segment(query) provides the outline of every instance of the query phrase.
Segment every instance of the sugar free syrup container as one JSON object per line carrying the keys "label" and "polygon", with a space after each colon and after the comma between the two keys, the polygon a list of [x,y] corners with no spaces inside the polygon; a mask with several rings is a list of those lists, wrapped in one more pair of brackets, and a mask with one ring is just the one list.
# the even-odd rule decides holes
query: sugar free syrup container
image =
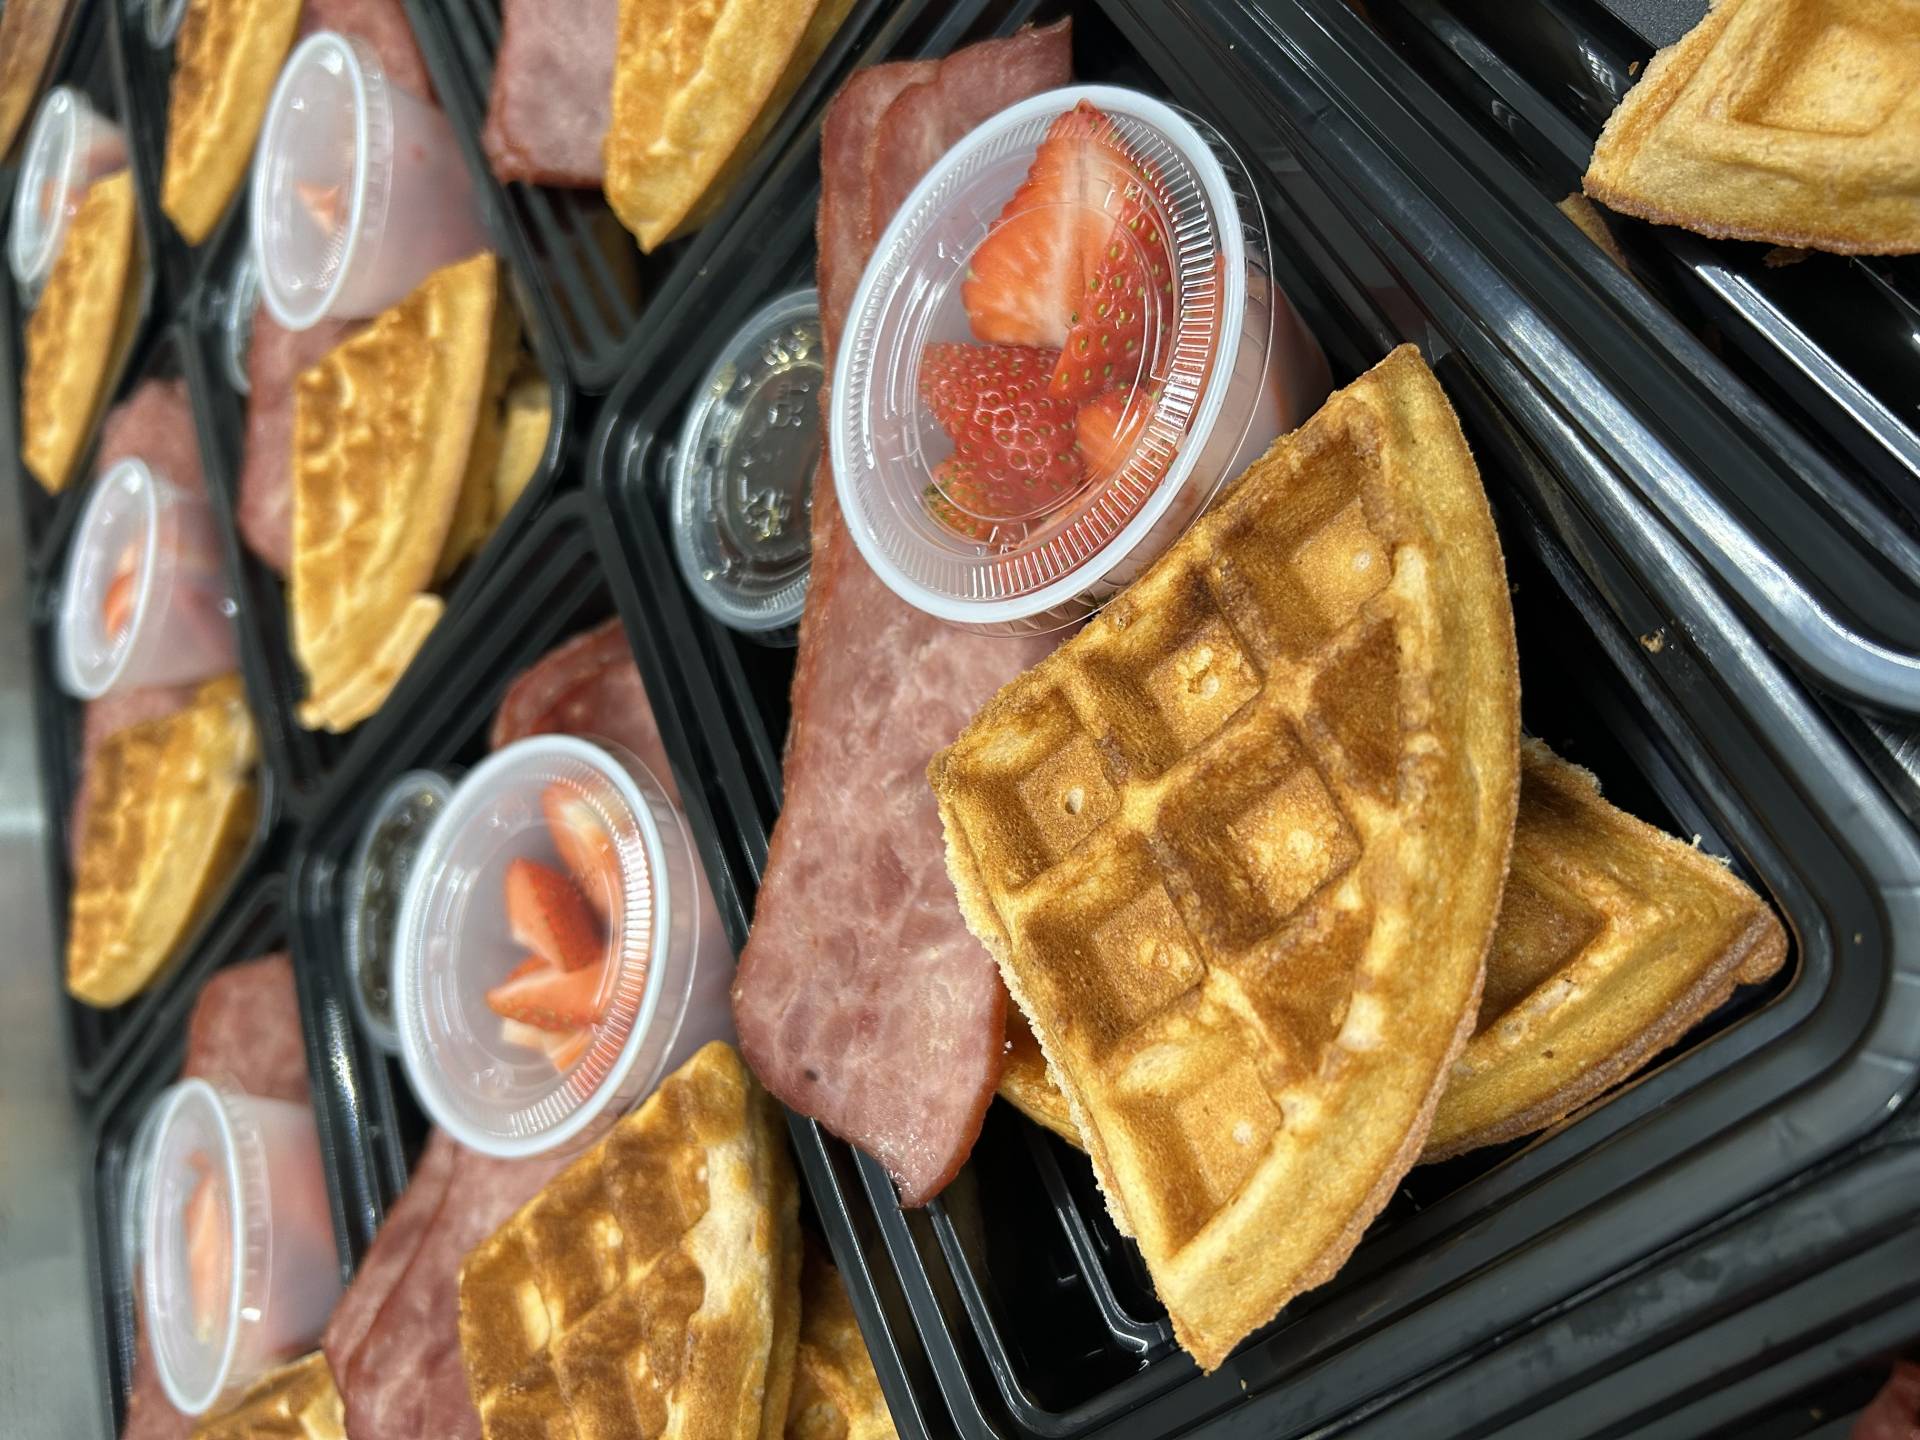
{"label": "sugar free syrup container", "polygon": [[429,829],[452,798],[452,783],[435,772],[421,770],[401,774],[376,801],[349,863],[344,937],[347,975],[356,1020],[371,1040],[391,1055],[401,1051],[393,1010],[393,957],[400,909],[409,875]]}
{"label": "sugar free syrup container", "polygon": [[217,529],[206,497],[175,485],[140,458],[118,461],[99,477],[71,541],[58,617],[58,656],[62,686],[84,700],[134,686],[195,683],[235,669],[234,605],[221,561]]}
{"label": "sugar free syrup container", "polygon": [[[684,819],[662,784],[632,755],[614,746],[571,736],[541,735],[503,747],[464,777],[426,835],[406,883],[395,950],[394,1007],[405,1068],[417,1096],[434,1120],[465,1145],[503,1158],[580,1148],[639,1102],[694,1050],[711,1040],[733,1038],[729,994],[734,959],[693,853]],[[592,963],[572,970],[546,964],[513,935],[507,900],[510,871],[527,862],[573,882],[600,926]],[[511,986],[521,995],[530,969],[542,989],[531,1010],[502,1014],[488,998]]]}
{"label": "sugar free syrup container", "polygon": [[[833,377],[829,438],[839,501],[860,551],[889,588],[923,610],[957,624],[1008,633],[1058,628],[1090,614],[1172,543],[1222,485],[1324,399],[1328,383],[1324,357],[1272,280],[1264,217],[1244,168],[1221,137],[1201,120],[1147,96],[1113,86],[1074,86],[1043,94],[1004,110],[958,143],[914,189],[884,234],[855,294]],[[1066,345],[1107,409],[1105,459],[1072,485],[987,502],[965,479],[967,459],[928,406],[924,356],[936,343],[1014,343],[975,313],[974,287],[982,274],[1002,273],[981,253],[1003,226],[1034,235],[1043,254],[1060,225],[1071,225],[1161,279],[1127,298],[1142,310],[1142,342],[1113,355],[1075,355],[1071,334],[1017,343]],[[1054,167],[1043,185],[1033,162],[1055,124],[1080,127],[1085,162]],[[1060,450],[1084,455],[1089,402],[1075,401],[1074,419],[1048,428]],[[1081,297],[1085,306],[1113,303],[1098,291]],[[1048,297],[1046,311],[1056,322],[1065,307]]]}
{"label": "sugar free syrup container", "polygon": [[811,553],[811,490],[819,455],[819,395],[826,384],[817,292],[809,287],[778,297],[751,316],[727,342],[695,392],[673,456],[669,501],[676,558],[689,589],[705,611],[730,628],[770,638],[790,638],[804,605]]}
{"label": "sugar free syrup container", "polygon": [[121,127],[95,111],[82,91],[63,86],[50,90],[39,105],[25,146],[15,190],[8,244],[9,266],[22,293],[30,302],[36,299],[57,258],[67,227],[94,182],[126,167],[127,151]]}
{"label": "sugar free syrup container", "polygon": [[308,1106],[248,1095],[232,1086],[195,1078],[173,1086],[161,1099],[153,1138],[147,1152],[141,1244],[141,1301],[158,1374],[170,1402],[184,1414],[199,1415],[222,1407],[273,1365],[313,1349],[341,1291],[330,1205],[313,1115]]}
{"label": "sugar free syrup container", "polygon": [[275,320],[290,329],[306,329],[324,317],[368,319],[400,301],[433,271],[491,247],[471,180],[448,119],[434,104],[392,85],[372,48],[352,37],[322,30],[296,46],[283,69],[263,122],[252,174],[251,235],[262,295]]}

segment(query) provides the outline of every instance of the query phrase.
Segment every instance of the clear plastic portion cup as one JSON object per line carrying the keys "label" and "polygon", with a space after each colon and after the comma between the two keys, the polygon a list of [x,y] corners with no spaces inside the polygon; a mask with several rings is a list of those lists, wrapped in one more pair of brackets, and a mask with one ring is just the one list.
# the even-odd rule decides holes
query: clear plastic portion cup
{"label": "clear plastic portion cup", "polygon": [[276,321],[292,330],[306,329],[325,317],[368,319],[400,301],[438,268],[491,248],[476,193],[450,123],[438,107],[391,84],[373,49],[356,38],[324,30],[305,39],[289,56],[269,104],[254,159],[251,204],[252,245],[264,300]]}
{"label": "clear plastic portion cup", "polygon": [[101,178],[125,168],[128,156],[121,127],[97,112],[82,92],[64,85],[50,90],[41,102],[28,135],[16,184],[8,248],[9,265],[17,284],[29,303],[36,299],[52,269],[70,221],[77,212],[89,187]]}
{"label": "clear plastic portion cup", "polygon": [[276,1364],[313,1348],[342,1290],[329,1201],[312,1111],[306,1106],[248,1095],[234,1087],[194,1078],[165,1092],[146,1165],[141,1253],[142,1305],[158,1374],[170,1402],[185,1415],[199,1415],[215,1410]]}
{"label": "clear plastic portion cup", "polygon": [[178,34],[187,6],[187,0],[145,0],[143,30],[149,46],[157,50],[163,50],[172,45]]}
{"label": "clear plastic portion cup", "polygon": [[726,343],[694,395],[672,460],[670,506],[676,556],[688,588],[707,613],[735,630],[764,635],[794,626],[804,606],[811,553],[811,492],[819,455],[819,394],[826,384],[817,292],[810,288],[780,296],[755,313]]}
{"label": "clear plastic portion cup", "polygon": [[[1005,633],[1054,630],[1090,615],[1174,541],[1217,490],[1326,394],[1326,363],[1272,280],[1265,219],[1245,168],[1217,132],[1186,113],[1135,91],[1078,85],[1046,93],[1006,109],[970,133],[923,178],[888,226],[857,288],[835,370],[828,424],[837,495],[856,544],[886,585],[914,605],[950,622]],[[1086,234],[1166,281],[1139,290],[1141,341],[1104,367],[1113,458],[1014,507],[997,500],[991,509],[955,482],[955,445],[924,399],[923,356],[937,342],[981,343],[965,301],[977,252],[1002,223],[1045,234]],[[1049,129],[1084,102],[1097,111],[1082,121],[1084,171],[1061,198],[1023,187]],[[1087,404],[1076,402],[1074,455],[1083,454]]]}
{"label": "clear plastic portion cup", "polygon": [[400,775],[374,803],[347,872],[344,935],[349,986],[357,1021],[371,1040],[390,1054],[400,1054],[400,1042],[393,1011],[393,959],[400,909],[408,879],[427,832],[454,795],[451,781],[433,771],[415,771]]}
{"label": "clear plastic portion cup", "polygon": [[215,523],[206,497],[177,487],[137,457],[118,461],[99,477],[70,544],[57,628],[61,683],[72,695],[87,699],[134,686],[194,683],[235,669],[234,605],[223,568]]}
{"label": "clear plastic portion cup", "polygon": [[252,250],[242,250],[235,260],[223,291],[219,293],[218,307],[221,335],[220,359],[227,382],[241,395],[250,395],[250,350],[255,317],[260,299],[260,275]]}
{"label": "clear plastic portion cup", "polygon": [[[733,1036],[729,996],[734,959],[697,864],[682,815],[657,778],[624,749],[570,736],[542,734],[502,748],[464,777],[428,832],[408,878],[395,951],[394,992],[403,1061],[413,1089],[432,1118],[463,1144],[495,1156],[514,1157],[584,1146],[636,1104],[701,1044]],[[523,859],[572,876],[607,925],[598,975],[575,969],[567,988],[573,1002],[597,1010],[598,1020],[563,1034],[502,1016],[486,997],[529,962],[529,951],[512,937],[505,898],[508,869]],[[565,816],[563,848],[554,816]]]}

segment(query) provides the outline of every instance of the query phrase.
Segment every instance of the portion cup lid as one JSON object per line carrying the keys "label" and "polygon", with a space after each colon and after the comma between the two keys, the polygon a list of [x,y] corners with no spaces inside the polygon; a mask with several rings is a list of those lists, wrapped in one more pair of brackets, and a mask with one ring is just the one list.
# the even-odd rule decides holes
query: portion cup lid
{"label": "portion cup lid", "polygon": [[819,454],[819,393],[826,381],[816,290],[808,288],[780,296],[756,312],[726,343],[696,391],[672,463],[670,504],[676,556],[689,589],[707,612],[731,628],[749,632],[775,631],[796,622],[804,605],[810,561],[811,489]]}
{"label": "portion cup lid", "polygon": [[201,1078],[180,1082],[165,1093],[149,1154],[141,1251],[142,1298],[157,1371],[169,1401],[184,1414],[199,1415],[213,1408],[231,1390],[241,1325],[249,1307],[258,1305],[271,1259],[271,1216],[262,1139],[251,1121],[229,1101],[221,1088]]}
{"label": "portion cup lid", "polygon": [[9,267],[23,290],[36,295],[53,267],[72,212],[75,187],[84,183],[80,164],[93,122],[93,110],[83,94],[69,86],[50,89],[38,108],[23,153],[15,194],[9,243]]}
{"label": "portion cup lid", "polygon": [[284,66],[266,112],[254,161],[251,202],[252,246],[263,297],[275,320],[290,329],[307,329],[326,315],[352,262],[361,233],[382,228],[390,188],[393,127],[392,100],[381,64],[371,48],[355,37],[320,30],[296,47]]}
{"label": "portion cup lid", "polygon": [[401,1053],[393,1008],[393,957],[400,911],[407,879],[428,830],[453,796],[453,784],[437,772],[421,770],[403,773],[376,800],[354,851],[347,875],[347,899],[344,935],[349,983],[357,1020],[370,1039],[390,1054]]}
{"label": "portion cup lid", "polygon": [[[622,1094],[660,999],[671,915],[660,829],[633,776],[645,770],[632,757],[572,736],[540,735],[505,746],[465,776],[426,834],[407,879],[395,947],[393,992],[403,1060],[414,1090],[433,1119],[463,1144],[491,1155],[515,1157],[568,1147],[600,1123],[613,1097]],[[535,946],[515,938],[507,897],[509,868],[526,860],[571,881],[598,917],[603,938],[599,963],[568,970],[529,953]]]}
{"label": "portion cup lid", "polygon": [[[58,618],[58,657],[62,687],[78,698],[95,699],[113,689],[124,671],[151,607],[161,551],[162,513],[171,492],[143,460],[129,457],[118,462],[100,475],[70,543]],[[110,624],[109,608],[125,615],[121,624]]]}
{"label": "portion cup lid", "polygon": [[261,293],[260,273],[252,249],[241,251],[233,265],[220,308],[222,338],[221,360],[227,381],[240,395],[250,394],[251,385],[249,364],[254,322]]}
{"label": "portion cup lid", "polygon": [[[838,497],[857,546],[888,587],[920,608],[955,623],[1014,628],[1061,625],[1097,606],[1100,582],[1170,515],[1197,513],[1196,488],[1210,493],[1223,477],[1195,473],[1201,443],[1221,418],[1248,301],[1249,242],[1224,142],[1179,110],[1133,90],[1078,85],[1032,97],[987,120],[951,149],[911,193],[883,235],[856,291],[834,375],[828,430]],[[962,413],[943,421],[935,405]]]}

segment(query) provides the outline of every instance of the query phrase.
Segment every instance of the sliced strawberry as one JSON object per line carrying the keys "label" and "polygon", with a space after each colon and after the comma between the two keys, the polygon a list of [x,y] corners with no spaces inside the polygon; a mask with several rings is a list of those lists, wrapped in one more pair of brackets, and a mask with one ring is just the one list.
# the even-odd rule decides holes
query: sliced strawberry
{"label": "sliced strawberry", "polygon": [[584,1053],[592,1038],[591,1030],[581,1029],[564,1032],[549,1031],[514,1020],[501,1020],[501,1039],[507,1043],[542,1052],[558,1071],[568,1070]]}
{"label": "sliced strawberry", "polygon": [[994,500],[988,513],[995,518],[1019,518],[1045,511],[1079,486],[1082,468],[1073,444],[1074,405],[1045,392],[1057,358],[1055,352],[1017,346],[977,346],[942,342],[929,345],[923,353],[918,378],[922,398],[955,443],[954,457],[970,468],[980,483],[991,488]]}
{"label": "sliced strawberry", "polygon": [[130,544],[119,559],[102,601],[102,617],[105,633],[108,637],[117,637],[131,621],[138,564],[135,548]]}
{"label": "sliced strawberry", "polygon": [[924,501],[934,519],[965,538],[983,544],[995,538],[999,526],[979,513],[988,503],[984,492],[971,477],[969,468],[956,458],[948,458],[935,467],[933,482],[925,488]]}
{"label": "sliced strawberry", "polygon": [[562,860],[587,901],[611,929],[618,930],[624,890],[624,875],[616,846],[596,810],[576,792],[561,784],[552,784],[542,794],[542,809],[552,838]]}
{"label": "sliced strawberry", "polygon": [[1142,434],[1152,409],[1151,397],[1140,395],[1129,411],[1127,391],[1116,390],[1101,394],[1080,409],[1076,421],[1077,442],[1090,479],[1097,481],[1111,480],[1124,469]]}
{"label": "sliced strawberry", "polygon": [[515,859],[507,869],[504,884],[509,931],[516,943],[544,957],[562,970],[578,970],[600,962],[605,952],[597,919],[577,886],[566,875],[529,859]]}
{"label": "sliced strawberry", "polygon": [[1116,216],[1107,207],[1116,189],[1127,185],[1121,155],[1112,142],[1109,121],[1098,109],[1084,102],[1055,120],[1037,149],[1027,176],[972,257],[961,297],[976,337],[985,342],[1058,348],[1067,340],[1072,317],[1106,247]]}
{"label": "sliced strawberry", "polygon": [[183,1210],[189,1293],[196,1330],[203,1337],[211,1337],[226,1314],[231,1278],[231,1234],[222,1189],[205,1157],[197,1153],[189,1160],[199,1176]]}
{"label": "sliced strawberry", "polygon": [[498,1016],[544,1030],[562,1032],[596,1024],[604,1013],[604,966],[567,971],[557,969],[542,957],[534,956],[518,965],[505,981],[486,992],[486,1003]]}
{"label": "sliced strawberry", "polygon": [[1049,388],[1052,395],[1083,402],[1111,386],[1131,386],[1139,375],[1151,324],[1156,342],[1171,332],[1174,312],[1174,282],[1161,214],[1147,181],[1134,171],[1123,184],[1120,212],[1070,318],[1070,328]]}

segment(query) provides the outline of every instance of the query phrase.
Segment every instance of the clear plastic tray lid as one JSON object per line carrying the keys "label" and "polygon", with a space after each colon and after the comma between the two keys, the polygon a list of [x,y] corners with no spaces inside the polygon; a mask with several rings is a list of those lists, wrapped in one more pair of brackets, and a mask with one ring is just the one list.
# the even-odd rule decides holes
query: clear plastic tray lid
{"label": "clear plastic tray lid", "polygon": [[[663,820],[682,849],[677,819],[658,784],[632,756],[573,736],[541,735],[504,747],[467,774],[428,831],[408,875],[395,949],[394,1007],[404,1061],[415,1091],[434,1119],[464,1143],[494,1155],[525,1155],[570,1145],[623,1111],[633,1086],[652,1079],[635,1071],[646,1030],[659,1003],[677,887],[683,895],[691,878],[664,846]],[[516,911],[511,870],[539,867],[538,886],[571,886],[593,913],[596,939],[591,957],[557,964],[540,954],[540,911]],[[570,922],[561,914],[549,927],[556,934]],[[579,911],[562,889],[563,910]]]}
{"label": "clear plastic tray lid", "polygon": [[1010,629],[1050,628],[1086,615],[1189,522],[1226,476],[1197,462],[1223,434],[1233,455],[1260,405],[1271,338],[1270,303],[1265,225],[1244,170],[1217,134],[1175,108],[1131,91],[1088,85],[1051,92],[1010,108],[972,132],[916,187],[882,238],[854,299],[834,378],[829,435],[839,498],[859,548],[890,587],[923,609],[958,623]]}
{"label": "clear plastic tray lid", "polygon": [[810,560],[812,483],[819,458],[819,395],[826,381],[816,291],[807,289],[780,296],[753,315],[728,341],[696,391],[673,457],[670,501],[677,561],[694,598],[717,620],[739,630],[764,634],[796,623],[804,604]]}

